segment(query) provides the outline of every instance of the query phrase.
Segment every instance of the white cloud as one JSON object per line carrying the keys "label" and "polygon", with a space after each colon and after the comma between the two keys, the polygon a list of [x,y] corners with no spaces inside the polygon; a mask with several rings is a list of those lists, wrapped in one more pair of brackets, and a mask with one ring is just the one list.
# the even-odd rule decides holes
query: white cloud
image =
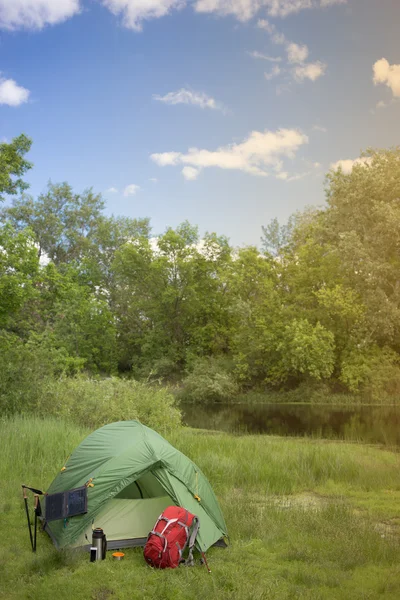
{"label": "white cloud", "polygon": [[215,167],[223,169],[242,171],[255,176],[268,176],[272,169],[278,175],[283,171],[282,158],[294,158],[301,145],[308,143],[308,137],[299,130],[291,129],[280,129],[275,132],[266,130],[264,132],[252,131],[242,143],[236,143],[221,147],[214,151],[204,149],[190,148],[187,153],[174,152],[156,153],[151,155],[151,159],[160,166],[173,165],[184,165],[183,174],[186,178],[193,178],[198,175],[191,171],[185,170],[186,165],[198,171],[204,168]]}
{"label": "white cloud", "polygon": [[320,4],[322,8],[328,7],[333,5],[336,4],[345,4],[349,1],[347,0],[320,0]]}
{"label": "white cloud", "polygon": [[11,79],[7,79],[0,77],[0,105],[5,104],[11,106],[18,106],[28,101],[30,93],[30,91],[23,87],[18,85],[15,81]]}
{"label": "white cloud", "polygon": [[154,183],[158,183],[158,179],[153,177],[154,178],[149,178],[149,182],[150,181]]}
{"label": "white cloud", "polygon": [[354,160],[350,159],[343,159],[338,161],[334,163],[331,163],[330,168],[337,171],[340,167],[344,174],[350,174],[354,166],[358,165],[361,166],[365,166],[371,164],[371,158],[367,157],[362,157]]}
{"label": "white cloud", "polygon": [[114,187],[111,187],[107,189],[104,193],[109,194],[111,194],[118,193],[118,189]]}
{"label": "white cloud", "polygon": [[324,127],[320,125],[316,124],[311,128],[315,131],[317,131],[323,133],[327,133],[327,128]]}
{"label": "white cloud", "polygon": [[270,16],[275,17],[285,17],[290,14],[299,12],[302,10],[316,8],[323,8],[335,4],[342,4],[348,0],[195,0],[195,11],[202,13],[216,13],[220,15],[234,15],[239,21],[246,21],[252,18],[258,13],[260,9],[265,9]]}
{"label": "white cloud", "polygon": [[168,14],[173,10],[177,10],[184,7],[186,3],[185,0],[101,0],[103,5],[111,11],[114,15],[122,17],[122,24],[126,27],[138,31],[142,31],[142,21],[162,17]]}
{"label": "white cloud", "polygon": [[277,65],[275,65],[272,70],[268,73],[264,72],[264,75],[267,80],[270,80],[277,76],[281,73],[281,70],[279,66]]}
{"label": "white cloud", "polygon": [[139,186],[135,184],[129,184],[129,185],[125,187],[123,194],[126,197],[130,196],[134,196],[140,189],[140,186]]}
{"label": "white cloud", "polygon": [[275,25],[271,23],[266,19],[259,19],[257,22],[257,27],[266,31],[271,37],[272,42],[277,45],[289,45],[290,43],[285,37],[282,33],[278,32]]}
{"label": "white cloud", "polygon": [[283,58],[279,57],[271,57],[257,51],[248,52],[248,54],[252,57],[256,59],[260,59],[265,60],[271,62],[281,62]]}
{"label": "white cloud", "polygon": [[[288,65],[297,65],[290,70],[291,78],[298,83],[302,83],[306,79],[314,81],[324,74],[327,66],[324,62],[318,61],[311,63],[305,62],[309,55],[309,50],[307,46],[297,44],[286,39],[286,37],[277,30],[276,26],[265,19],[259,19],[256,26],[266,31],[270,36],[273,43],[277,45],[283,45],[287,53]],[[277,88],[277,94],[289,89],[290,85],[284,85]],[[273,72],[270,76],[266,75],[269,79],[273,77]]]}
{"label": "white cloud", "polygon": [[0,28],[11,30],[24,29],[41,29],[47,25],[53,25],[64,21],[76,14],[80,12],[80,0],[0,0]]}
{"label": "white cloud", "polygon": [[[47,25],[53,25],[64,21],[79,13],[81,9],[81,0],[0,0],[0,27],[6,29],[41,29]],[[242,22],[250,19],[263,9],[272,17],[285,17],[290,14],[306,9],[326,7],[335,4],[343,4],[348,0],[194,0],[193,5],[196,12],[203,13],[214,13],[220,15],[232,15]],[[123,26],[138,31],[142,31],[143,21],[162,17],[175,10],[179,10],[187,5],[189,0],[96,0],[102,3],[111,13],[121,18]]]}
{"label": "white cloud", "polygon": [[198,176],[200,171],[196,168],[189,166],[185,166],[182,170],[182,174],[186,180],[193,180],[197,179]]}
{"label": "white cloud", "polygon": [[178,152],[166,152],[158,154],[152,154],[151,157],[159,166],[173,166],[179,164],[181,154]]}
{"label": "white cloud", "polygon": [[300,64],[304,63],[307,58],[309,54],[309,51],[306,45],[299,45],[292,42],[288,44],[286,49],[288,57],[288,62],[294,64]]}
{"label": "white cloud", "polygon": [[310,175],[309,171],[292,175],[288,175],[290,174],[284,170],[283,172],[281,172],[276,175],[277,179],[284,180],[282,181],[288,182],[297,181],[306,177]]}
{"label": "white cloud", "polygon": [[318,61],[314,63],[306,63],[302,65],[296,66],[293,70],[293,74],[296,81],[302,82],[307,79],[314,81],[324,74],[326,69],[326,64]]}
{"label": "white cloud", "polygon": [[384,84],[391,89],[394,97],[400,97],[400,64],[396,64],[390,65],[387,59],[383,58],[375,62],[373,66],[373,81],[375,85]]}
{"label": "white cloud", "polygon": [[172,105],[181,104],[188,104],[196,106],[203,109],[207,108],[215,110],[225,110],[222,104],[217,101],[203,92],[197,92],[182,88],[175,92],[168,92],[165,96],[153,95],[154,99],[161,102]]}

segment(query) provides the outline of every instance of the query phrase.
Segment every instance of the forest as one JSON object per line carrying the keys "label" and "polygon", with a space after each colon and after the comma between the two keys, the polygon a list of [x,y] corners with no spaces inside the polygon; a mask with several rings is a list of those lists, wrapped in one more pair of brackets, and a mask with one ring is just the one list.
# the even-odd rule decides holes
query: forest
{"label": "forest", "polygon": [[[34,166],[28,161],[31,140],[23,134],[12,141],[0,143],[0,409],[2,414],[30,412],[52,414],[77,413],[83,397],[102,423],[101,411],[111,411],[114,418],[133,410],[135,391],[150,426],[158,424],[160,411],[169,410],[170,420],[180,419],[173,395],[192,402],[228,401],[242,394],[258,393],[290,396],[294,400],[321,402],[330,395],[351,397],[356,402],[395,402],[400,396],[400,148],[366,151],[349,174],[340,169],[327,173],[320,208],[311,207],[293,215],[284,226],[276,220],[260,225],[260,246],[232,247],[227,238],[213,232],[200,235],[197,227],[187,222],[158,234],[147,217],[106,216],[104,198],[92,189],[76,191],[67,183],[50,183],[38,197],[30,196],[23,176]],[[89,414],[84,424],[96,425]]]}

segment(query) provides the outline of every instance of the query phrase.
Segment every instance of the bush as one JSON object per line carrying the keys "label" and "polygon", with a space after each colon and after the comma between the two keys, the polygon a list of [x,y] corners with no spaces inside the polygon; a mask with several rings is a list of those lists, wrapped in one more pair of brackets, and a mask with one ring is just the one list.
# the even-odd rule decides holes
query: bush
{"label": "bush", "polygon": [[389,348],[378,348],[376,346],[363,351],[355,350],[347,355],[342,363],[341,380],[348,388],[352,392],[360,393],[364,401],[383,403],[400,398],[400,362],[399,355]]}
{"label": "bush", "polygon": [[67,419],[83,426],[94,429],[111,422],[137,419],[146,425],[163,433],[179,427],[181,423],[181,415],[174,398],[166,389],[152,387],[133,380],[125,380],[114,377],[99,380],[80,377],[69,378],[64,377],[57,380],[53,380],[48,382],[44,393],[37,407],[37,413],[43,416],[55,416]]}
{"label": "bush", "polygon": [[75,373],[84,365],[82,360],[69,357],[63,348],[55,348],[51,336],[46,334],[38,335],[33,334],[27,342],[23,341],[17,335],[3,332],[0,336],[0,411],[1,415],[34,411],[41,399],[48,381],[67,373]]}
{"label": "bush", "polygon": [[238,393],[238,387],[232,375],[228,370],[226,365],[223,360],[202,358],[204,359],[198,359],[194,362],[192,372],[183,380],[183,388],[179,395],[183,401],[203,403],[210,402],[221,402],[229,400]]}

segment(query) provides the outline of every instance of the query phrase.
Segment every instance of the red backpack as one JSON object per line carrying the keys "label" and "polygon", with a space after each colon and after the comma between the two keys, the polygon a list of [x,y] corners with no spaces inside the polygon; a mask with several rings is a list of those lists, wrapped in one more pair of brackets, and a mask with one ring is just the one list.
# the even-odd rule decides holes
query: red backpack
{"label": "red backpack", "polygon": [[[153,567],[160,568],[177,568],[182,561],[187,565],[193,565],[193,549],[199,528],[199,521],[197,517],[183,508],[175,506],[170,506],[160,515],[153,529],[149,535],[144,550],[144,557],[147,563]],[[189,543],[189,556],[185,562],[182,558],[183,552]]]}

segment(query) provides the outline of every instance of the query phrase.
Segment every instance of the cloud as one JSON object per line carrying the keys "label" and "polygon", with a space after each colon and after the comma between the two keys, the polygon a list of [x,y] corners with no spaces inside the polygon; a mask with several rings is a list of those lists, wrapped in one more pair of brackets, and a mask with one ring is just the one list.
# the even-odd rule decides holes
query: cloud
{"label": "cloud", "polygon": [[[194,172],[204,168],[215,167],[223,169],[241,171],[256,176],[267,176],[271,174],[271,169],[277,174],[283,171],[282,158],[294,158],[301,145],[308,143],[308,137],[300,131],[295,129],[281,129],[274,132],[266,130],[264,132],[252,131],[242,143],[236,143],[221,147],[213,151],[195,148],[190,148],[187,153],[174,152],[156,153],[151,155],[151,159],[160,166],[173,165],[171,166],[184,165],[182,172],[185,178],[194,179],[199,174]],[[190,171],[185,167],[190,167],[194,169]]]}
{"label": "cloud", "polygon": [[313,63],[307,63],[302,65],[296,66],[293,70],[293,74],[296,81],[300,83],[307,79],[314,81],[320,77],[325,73],[326,68],[326,64],[319,61]]}
{"label": "cloud", "polygon": [[[297,65],[289,70],[289,72],[292,79],[298,83],[302,83],[306,79],[314,81],[324,74],[327,66],[324,62],[318,61],[311,63],[305,62],[309,55],[309,48],[305,45],[300,45],[289,40],[277,30],[276,26],[265,19],[259,19],[256,26],[266,31],[270,36],[273,43],[277,45],[283,45],[287,53],[287,57],[288,65]],[[290,88],[290,83],[277,88],[278,94]],[[266,77],[268,78],[275,76],[271,73],[271,77]],[[281,68],[280,72],[284,72]]]}
{"label": "cloud", "polygon": [[[0,0],[0,28],[11,30],[24,29],[41,29],[46,26],[63,22],[81,11],[81,0]],[[283,17],[307,9],[328,7],[334,4],[343,4],[348,0],[194,0],[193,4],[195,12],[202,13],[214,13],[220,15],[232,15],[241,21],[246,21],[254,17],[261,10],[265,10],[271,17]],[[187,5],[189,0],[97,0],[113,14],[121,19],[122,25],[130,29],[141,31],[143,26],[143,21],[163,17],[175,10],[181,9]]]}
{"label": "cloud", "polygon": [[114,187],[111,187],[107,189],[104,193],[109,194],[111,194],[118,193],[118,189]]}
{"label": "cloud", "polygon": [[200,171],[196,168],[189,166],[185,166],[182,170],[182,174],[186,180],[193,180],[197,179],[198,176]]}
{"label": "cloud", "polygon": [[11,79],[7,79],[0,77],[0,105],[3,104],[15,107],[27,102],[29,98],[30,91],[23,87],[18,85],[15,81]]}
{"label": "cloud", "polygon": [[142,21],[162,17],[168,14],[173,10],[178,10],[184,7],[186,3],[185,0],[101,0],[103,5],[111,11],[115,16],[121,16],[124,27],[138,31],[142,31]]}
{"label": "cloud", "polygon": [[179,160],[181,155],[179,152],[165,152],[160,154],[152,154],[151,157],[159,166],[173,166],[179,164]]}
{"label": "cloud", "polygon": [[317,131],[323,133],[327,133],[327,128],[324,127],[320,125],[316,124],[311,128],[315,131]]}
{"label": "cloud", "polygon": [[371,164],[371,157],[362,157],[354,160],[350,159],[343,159],[331,164],[330,167],[331,169],[336,171],[340,168],[345,175],[350,174],[354,166],[358,165],[359,166],[366,166]]}
{"label": "cloud", "polygon": [[264,72],[264,75],[267,80],[270,80],[277,76],[281,73],[281,70],[279,66],[277,65],[275,65],[272,70],[268,73]]}
{"label": "cloud", "polygon": [[384,84],[391,89],[394,97],[400,97],[400,64],[396,64],[390,65],[387,59],[383,58],[375,62],[373,66],[373,81],[375,85]]}
{"label": "cloud", "polygon": [[272,17],[285,17],[293,13],[297,13],[305,9],[320,8],[324,8],[334,4],[343,4],[348,0],[195,0],[195,10],[200,13],[215,13],[222,16],[229,15],[234,15],[239,21],[247,21],[255,16],[261,9],[265,9],[268,14]]}
{"label": "cloud", "polygon": [[309,54],[308,46],[304,45],[299,45],[292,42],[287,45],[286,51],[287,49],[288,61],[290,63],[295,64],[299,63],[300,64],[304,63],[307,58]]}
{"label": "cloud", "polygon": [[80,12],[80,0],[0,0],[0,28],[9,30],[26,29],[41,29],[47,25],[53,25],[64,21],[76,14]]}
{"label": "cloud", "polygon": [[168,92],[165,96],[153,95],[153,98],[158,101],[171,105],[182,104],[188,104],[196,106],[202,109],[208,108],[208,109],[225,111],[225,110],[222,104],[217,101],[203,92],[197,92],[182,88],[175,92]]}
{"label": "cloud", "polygon": [[284,171],[282,172],[281,172],[276,175],[277,179],[280,179],[286,182],[298,181],[299,180],[310,175],[309,171],[292,175],[290,176],[288,172]]}
{"label": "cloud", "polygon": [[271,57],[257,51],[248,52],[248,54],[252,57],[256,59],[260,59],[265,60],[271,62],[281,62],[283,58],[279,57]]}
{"label": "cloud", "polygon": [[267,31],[271,37],[272,42],[277,45],[289,45],[290,43],[282,33],[278,32],[275,25],[271,23],[266,19],[259,19],[257,22],[257,28]]}
{"label": "cloud", "polygon": [[154,183],[158,183],[158,179],[153,177],[154,178],[149,178],[149,182],[150,181]]}
{"label": "cloud", "polygon": [[139,186],[135,184],[128,184],[130,185],[126,186],[123,192],[124,197],[133,196],[140,190],[140,186]]}

